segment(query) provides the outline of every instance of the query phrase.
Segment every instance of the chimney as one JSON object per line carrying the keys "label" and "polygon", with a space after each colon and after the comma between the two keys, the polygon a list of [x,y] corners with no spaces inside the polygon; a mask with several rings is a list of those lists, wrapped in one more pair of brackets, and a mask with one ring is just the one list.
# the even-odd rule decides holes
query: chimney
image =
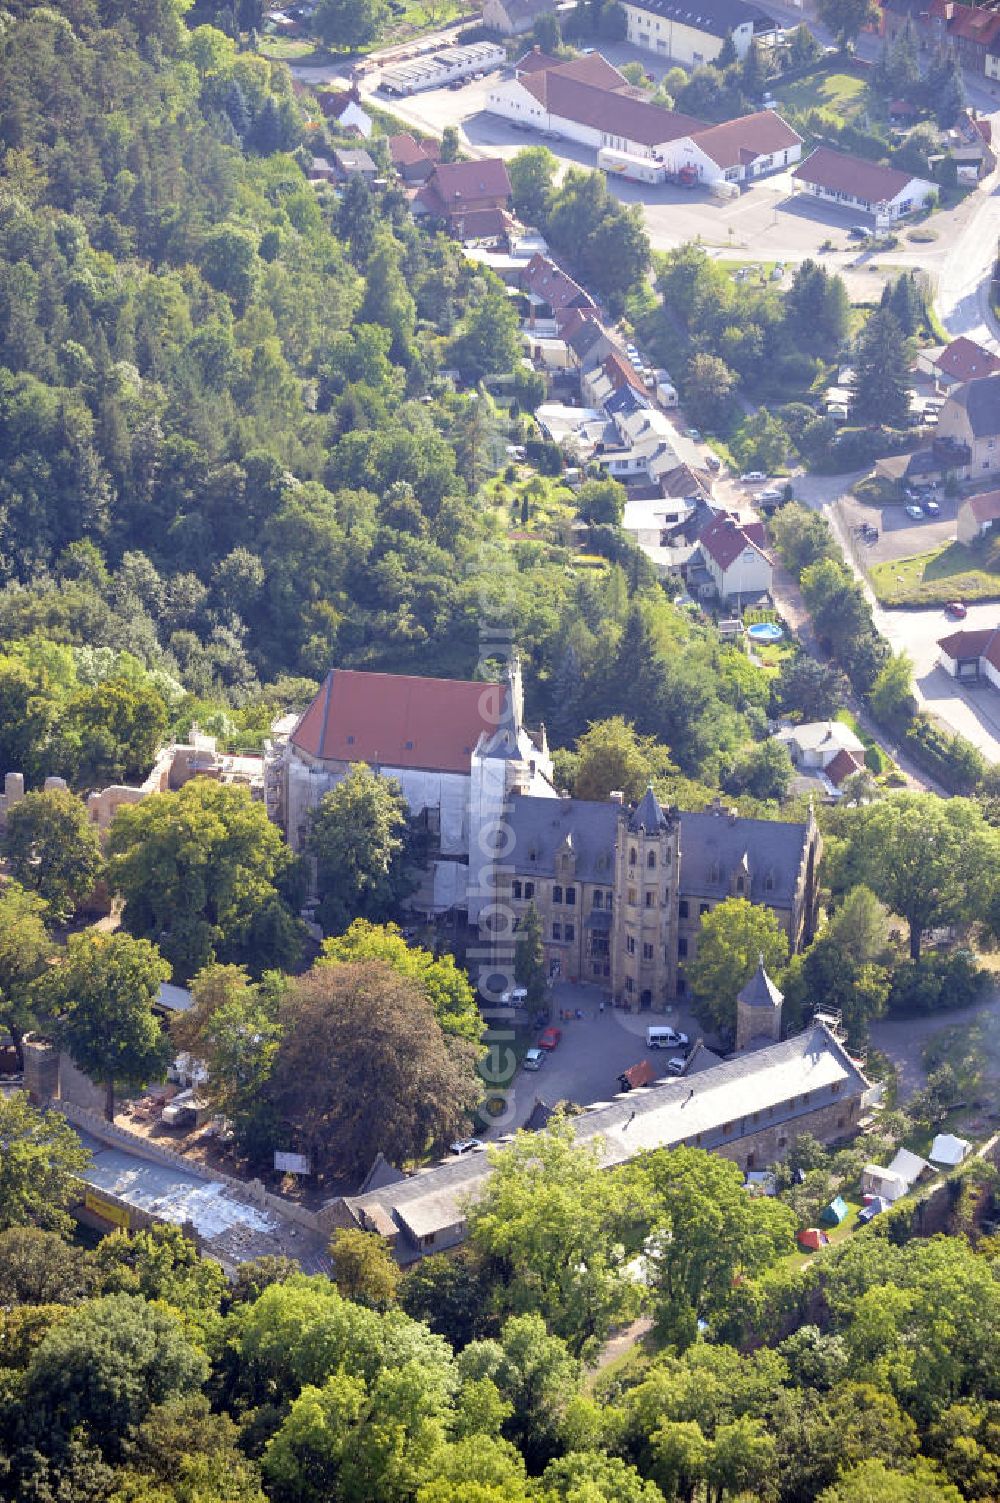
{"label": "chimney", "polygon": [[624,795],[622,790],[611,790],[609,794],[610,801],[619,805],[620,806],[624,806]]}

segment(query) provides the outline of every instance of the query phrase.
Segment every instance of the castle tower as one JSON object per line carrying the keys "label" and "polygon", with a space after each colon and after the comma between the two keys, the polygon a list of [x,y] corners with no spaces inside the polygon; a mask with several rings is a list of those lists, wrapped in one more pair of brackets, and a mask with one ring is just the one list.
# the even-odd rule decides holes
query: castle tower
{"label": "castle tower", "polygon": [[783,995],[771,980],[765,969],[763,956],[761,954],[757,970],[737,996],[737,1017],[736,1052],[780,1041]]}
{"label": "castle tower", "polygon": [[640,802],[633,811],[624,812],[617,826],[615,853],[615,909],[612,934],[612,988],[616,1000],[639,1010],[662,1010],[676,994],[678,894],[680,864],[679,823],[673,813],[659,804],[651,784]]}
{"label": "castle tower", "polygon": [[516,794],[557,797],[552,786],[553,768],[543,727],[540,733],[530,733],[523,723],[523,690],[519,658],[515,656],[508,666],[504,696],[494,730],[482,734],[470,758],[468,915],[470,924],[478,924],[480,911],[503,886],[504,849],[499,829],[506,800]]}

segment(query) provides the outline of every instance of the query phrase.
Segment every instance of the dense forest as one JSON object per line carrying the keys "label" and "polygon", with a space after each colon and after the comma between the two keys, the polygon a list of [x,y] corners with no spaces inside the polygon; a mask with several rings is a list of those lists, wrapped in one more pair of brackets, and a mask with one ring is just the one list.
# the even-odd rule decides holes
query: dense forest
{"label": "dense forest", "polygon": [[[747,1195],[737,1166],[693,1148],[645,1154],[614,1174],[599,1167],[599,1147],[575,1148],[569,1126],[557,1118],[543,1134],[519,1134],[471,1214],[468,1247],[400,1271],[377,1236],[356,1230],[333,1233],[331,1275],[303,1276],[289,1259],[269,1255],[240,1265],[231,1282],[173,1227],[109,1236],[88,1250],[66,1239],[66,1205],[81,1149],[63,1120],[36,1115],[17,1100],[0,1103],[0,1129],[31,1144],[6,1176],[0,1233],[0,1497],[18,1503],[513,1503],[990,1503],[1000,1488],[1000,1291],[996,1239],[983,1234],[996,1221],[995,1171],[979,1161],[940,1189],[935,1217],[948,1234],[914,1236],[919,1217],[909,1202],[814,1260],[793,1251],[794,1210],[785,1200]],[[609,1331],[643,1307],[652,1321],[648,1337],[607,1364],[596,1363]],[[792,1145],[795,1163],[813,1164],[822,1147],[806,1137]]]}
{"label": "dense forest", "polygon": [[[473,676],[484,598],[499,598],[525,658],[530,714],[566,747],[595,719],[625,713],[669,749],[680,772],[713,787],[741,749],[762,734],[771,680],[669,603],[643,559],[611,524],[590,529],[600,569],[575,568],[569,542],[531,534],[533,499],[507,485],[503,440],[524,437],[515,384],[496,402],[479,383],[519,367],[515,317],[498,283],[465,261],[455,243],[414,226],[399,188],[352,183],[342,196],[317,194],[302,169],[323,137],[284,71],[209,27],[186,28],[175,5],[82,4],[9,6],[0,33],[0,600],[0,768],[24,770],[32,783],[55,771],[82,787],[138,773],[163,727],[183,732],[194,718],[232,743],[257,744],[277,710],[302,703],[331,664]],[[101,725],[103,756],[83,752]]]}

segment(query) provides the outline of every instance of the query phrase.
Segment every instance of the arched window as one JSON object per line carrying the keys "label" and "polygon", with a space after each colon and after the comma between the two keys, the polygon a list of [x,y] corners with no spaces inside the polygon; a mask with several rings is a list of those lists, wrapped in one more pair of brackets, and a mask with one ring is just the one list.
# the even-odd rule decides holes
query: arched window
{"label": "arched window", "polygon": [[515,879],[512,883],[512,897],[519,900],[522,896],[522,885],[520,881]]}
{"label": "arched window", "polygon": [[656,866],[656,851],[652,849],[647,852],[647,867],[653,870]]}
{"label": "arched window", "polygon": [[637,863],[637,852],[635,848],[630,848],[629,853],[629,865],[634,867]]}

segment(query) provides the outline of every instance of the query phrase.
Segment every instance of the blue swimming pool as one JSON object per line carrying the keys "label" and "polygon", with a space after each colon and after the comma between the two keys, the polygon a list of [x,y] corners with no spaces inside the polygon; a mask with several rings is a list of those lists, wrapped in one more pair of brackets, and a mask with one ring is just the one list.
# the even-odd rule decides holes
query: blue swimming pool
{"label": "blue swimming pool", "polygon": [[750,626],[747,633],[750,639],[759,643],[774,643],[780,641],[784,635],[783,628],[772,622],[759,622]]}

